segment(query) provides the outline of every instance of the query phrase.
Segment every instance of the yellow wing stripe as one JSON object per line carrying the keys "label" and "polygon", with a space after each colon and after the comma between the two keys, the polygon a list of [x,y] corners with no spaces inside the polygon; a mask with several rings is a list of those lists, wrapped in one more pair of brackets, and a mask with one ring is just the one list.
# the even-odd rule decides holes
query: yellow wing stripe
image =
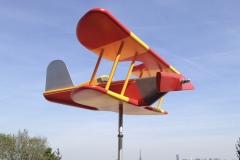
{"label": "yellow wing stripe", "polygon": [[102,49],[104,49],[103,59],[104,58],[108,60],[114,61],[118,51],[118,49],[121,43],[124,42],[124,46],[123,46],[120,60],[123,59],[129,58],[130,57],[134,57],[134,56],[137,51],[139,55],[140,54],[147,52],[149,50],[149,46],[145,44],[142,40],[137,37],[134,33],[130,32],[130,36],[129,36],[125,38],[114,42],[100,47],[99,48],[91,49],[91,51],[98,55],[100,54]]}
{"label": "yellow wing stripe", "polygon": [[165,113],[165,110],[160,109],[156,108],[152,108],[152,111],[161,113]]}
{"label": "yellow wing stripe", "polygon": [[170,65],[170,67],[169,68],[177,74],[180,74],[180,72],[178,72],[175,68]]}
{"label": "yellow wing stripe", "polygon": [[144,43],[141,39],[137,37],[134,33],[130,32],[130,36],[137,42],[141,45],[147,50],[149,50],[149,46]]}

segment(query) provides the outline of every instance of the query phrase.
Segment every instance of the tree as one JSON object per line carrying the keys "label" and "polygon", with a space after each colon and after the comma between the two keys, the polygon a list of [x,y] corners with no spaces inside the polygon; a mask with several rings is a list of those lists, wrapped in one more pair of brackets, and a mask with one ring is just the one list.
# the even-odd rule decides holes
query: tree
{"label": "tree", "polygon": [[0,159],[9,159],[11,160],[15,158],[16,150],[15,146],[16,142],[16,141],[15,137],[10,135],[0,134]]}
{"label": "tree", "polygon": [[45,160],[55,160],[56,156],[55,155],[53,151],[52,153],[52,148],[47,148],[44,153]]}
{"label": "tree", "polygon": [[240,160],[240,137],[238,142],[237,140],[237,144],[235,144],[236,146],[236,153],[239,160]]}
{"label": "tree", "polygon": [[44,153],[45,160],[61,160],[62,159],[62,155],[61,157],[60,152],[58,148],[56,152],[52,152],[52,148],[47,148]]}
{"label": "tree", "polygon": [[56,152],[55,151],[56,156],[55,160],[61,160],[62,159],[62,155],[60,154],[59,147]]}
{"label": "tree", "polygon": [[[52,150],[53,149],[48,146],[47,138],[39,136],[36,136],[32,138],[28,136],[28,132],[29,131],[25,130],[21,133],[20,129],[17,135],[11,134],[6,134],[0,133],[0,160],[6,160],[4,159],[11,160],[57,160],[61,160],[61,156],[60,159],[56,159],[57,157],[54,151],[52,154]],[[60,153],[58,149],[59,155],[60,157]],[[49,153],[48,155],[45,153]],[[51,158],[53,159],[48,159]]]}

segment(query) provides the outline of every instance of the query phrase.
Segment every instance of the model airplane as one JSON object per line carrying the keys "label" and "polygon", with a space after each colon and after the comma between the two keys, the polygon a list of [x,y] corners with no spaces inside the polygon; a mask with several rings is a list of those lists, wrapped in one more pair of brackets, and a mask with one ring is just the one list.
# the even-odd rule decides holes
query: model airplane
{"label": "model airplane", "polygon": [[[77,27],[77,37],[81,44],[91,51],[99,56],[95,68],[89,81],[77,86],[74,86],[66,66],[64,62],[57,60],[50,63],[47,70],[46,89],[43,96],[49,101],[77,107],[91,110],[102,111],[111,111],[119,113],[118,156],[118,160],[122,160],[122,128],[123,114],[134,115],[150,115],[167,114],[167,111],[160,109],[163,96],[172,91],[191,90],[195,89],[190,81],[164,60],[135,35],[122,24],[111,14],[107,10],[99,8],[95,8],[86,13],[79,21]],[[118,62],[126,62],[130,60],[131,64],[125,79],[123,80],[114,81],[113,78]],[[110,74],[98,77],[95,77],[102,58],[113,61],[113,65]],[[158,107],[154,107],[150,106],[159,99]],[[135,75],[137,78],[130,79],[131,74]],[[134,65],[137,60],[141,64]]]}
{"label": "model airplane", "polygon": [[[136,115],[167,114],[167,112],[159,108],[163,97],[167,93],[172,91],[187,90],[193,90],[194,87],[190,81],[164,60],[135,35],[122,24],[110,13],[106,9],[95,8],[86,13],[79,21],[77,27],[77,37],[81,44],[91,51],[99,56],[90,81],[76,86],[74,86],[65,64],[59,60],[54,61],[50,63],[47,70],[46,89],[43,96],[49,101],[77,107],[91,110],[119,112],[119,104],[121,104],[123,108],[123,114]],[[113,76],[118,62],[132,61],[125,79],[118,81],[113,81]],[[101,57],[114,62],[109,76],[102,76],[95,78],[101,59]],[[158,107],[152,107],[151,105],[159,99]],[[130,79],[131,74],[135,75],[138,78]],[[142,62],[138,65],[134,65],[135,61]]]}

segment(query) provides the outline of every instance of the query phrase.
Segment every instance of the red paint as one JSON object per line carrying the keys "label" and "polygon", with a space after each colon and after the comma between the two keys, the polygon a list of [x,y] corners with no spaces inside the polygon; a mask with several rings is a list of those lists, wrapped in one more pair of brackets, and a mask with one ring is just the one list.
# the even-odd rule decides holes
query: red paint
{"label": "red paint", "polygon": [[76,31],[77,37],[81,44],[87,48],[91,50],[91,49],[95,49],[113,42],[120,40],[129,36],[130,35],[130,31],[120,22],[109,12],[105,9],[97,8],[95,8],[86,13],[79,21],[77,27]]}
{"label": "red paint", "polygon": [[49,101],[62,104],[67,105],[68,105],[81,108],[85,109],[94,110],[99,110],[96,108],[84,105],[78,104],[76,103],[72,100],[70,95],[71,95],[72,90],[64,90],[66,91],[59,92],[48,94],[44,94],[44,97]]}
{"label": "red paint", "polygon": [[[94,86],[88,85],[77,88],[63,90],[60,92],[45,93],[44,96],[47,100],[53,102],[77,107],[92,110],[97,110],[99,109],[89,106],[83,105],[76,103],[72,100],[71,95],[76,93],[84,89],[94,89],[100,91],[105,94],[107,94],[107,90],[103,87],[105,87],[105,84],[102,84],[98,86]],[[144,101],[139,91],[135,80],[129,80],[124,96],[128,97],[129,99],[129,103],[138,106],[145,106],[147,105]],[[125,80],[121,81],[116,81],[111,83],[109,90],[116,93],[120,94],[124,81]],[[95,97],[93,96],[95,95],[88,95],[88,96],[89,99],[89,96]]]}
{"label": "red paint", "polygon": [[188,90],[193,90],[194,88],[194,86],[189,82],[190,83],[181,84],[181,82],[182,78],[186,78],[183,75],[179,74],[168,73],[162,72],[158,72],[156,77],[156,81],[157,89],[159,92],[167,92],[171,91]]}
{"label": "red paint", "polygon": [[[158,55],[151,49],[148,49],[150,50],[146,52],[138,55],[136,59],[136,61],[139,61],[144,63],[134,66],[132,73],[133,74],[139,77],[140,77],[141,72],[144,71],[143,75],[141,76],[143,77],[156,76],[157,71],[169,70],[167,71],[170,72],[175,73],[169,68],[170,66],[170,64],[169,64],[162,58]],[[129,58],[121,60],[122,61],[131,61],[132,59],[132,57],[129,57]]]}
{"label": "red paint", "polygon": [[[138,102],[133,102],[131,103],[135,103],[140,106],[145,106],[147,105],[143,99],[143,98],[139,90],[135,80],[134,79],[130,79],[127,85],[124,95],[125,96],[131,99],[131,101],[136,101]],[[111,83],[109,90],[116,93],[120,94],[124,83],[125,81],[126,80],[122,80],[120,81],[116,81]],[[104,87],[105,87],[105,85],[101,86]]]}

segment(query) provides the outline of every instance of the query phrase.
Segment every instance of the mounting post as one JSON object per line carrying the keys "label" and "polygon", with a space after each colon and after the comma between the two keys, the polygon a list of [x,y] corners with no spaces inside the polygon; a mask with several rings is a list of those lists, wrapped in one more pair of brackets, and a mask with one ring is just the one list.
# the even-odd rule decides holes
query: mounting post
{"label": "mounting post", "polygon": [[119,130],[118,139],[118,160],[122,160],[122,143],[123,133],[122,135],[123,131],[123,105],[121,102],[119,105],[119,127],[118,132]]}

